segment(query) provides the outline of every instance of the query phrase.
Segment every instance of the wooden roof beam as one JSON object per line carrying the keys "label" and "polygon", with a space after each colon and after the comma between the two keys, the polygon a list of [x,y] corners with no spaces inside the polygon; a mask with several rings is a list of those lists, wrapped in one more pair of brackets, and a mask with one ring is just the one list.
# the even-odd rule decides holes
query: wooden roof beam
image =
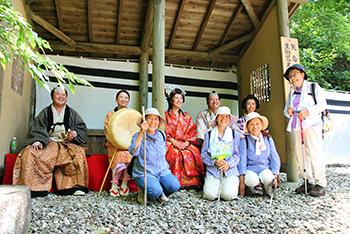
{"label": "wooden roof beam", "polygon": [[310,0],[288,0],[288,2],[300,4],[305,4]]}
{"label": "wooden roof beam", "polygon": [[230,32],[233,25],[233,24],[243,9],[243,5],[241,4],[237,9],[237,11],[233,13],[231,18],[227,25],[223,34],[218,44],[218,46],[220,46],[225,43],[227,37],[229,33]]}
{"label": "wooden roof beam", "polygon": [[144,26],[142,39],[141,44],[141,51],[145,53],[149,50],[153,27],[153,0],[148,0],[148,7],[147,9],[145,22]]}
{"label": "wooden roof beam", "polygon": [[76,45],[75,41],[73,40],[61,31],[56,28],[51,24],[36,14],[30,10],[28,10],[27,14],[31,19],[40,25],[54,35],[69,45],[73,47]]}
{"label": "wooden roof beam", "polygon": [[192,50],[194,50],[194,52],[197,48],[201,39],[207,24],[210,18],[212,12],[215,6],[216,2],[216,0],[211,0],[211,1],[208,8],[199,30],[195,41],[193,45]]}
{"label": "wooden roof beam", "polygon": [[255,12],[250,2],[250,0],[241,0],[242,3],[249,16],[255,27],[255,28],[259,28],[260,21],[259,21],[258,17]]}
{"label": "wooden roof beam", "polygon": [[291,3],[288,8],[289,13],[288,14],[289,19],[292,17],[299,7],[301,5],[296,3]]}
{"label": "wooden roof beam", "polygon": [[25,5],[28,5],[35,1],[36,0],[25,0]]}
{"label": "wooden roof beam", "polygon": [[242,37],[228,43],[224,44],[224,45],[213,50],[208,53],[210,55],[208,56],[213,56],[230,49],[239,45],[245,42],[250,40],[254,37],[254,33],[250,33]]}
{"label": "wooden roof beam", "polygon": [[32,2],[29,2],[29,4],[25,3],[27,2],[26,0],[22,0],[22,2],[24,5],[25,12],[26,16],[26,18],[28,22],[32,27],[33,31],[35,31],[35,27],[34,23],[30,17],[29,17],[28,13],[30,10],[30,6],[28,5]]}
{"label": "wooden roof beam", "polygon": [[92,6],[93,8],[92,0],[87,0],[87,12],[88,28],[88,34],[89,42],[93,42],[93,30],[92,13]]}
{"label": "wooden roof beam", "polygon": [[57,17],[58,26],[59,30],[63,32],[63,23],[62,14],[61,1],[59,0],[55,0],[56,11]]}
{"label": "wooden roof beam", "polygon": [[[130,46],[109,44],[87,43],[77,42],[75,46],[73,47],[68,46],[60,42],[50,42],[51,47],[53,50],[70,51],[80,52],[101,53],[121,54],[132,55],[140,55],[142,52],[139,46]],[[198,58],[210,60],[215,60],[225,62],[233,61],[238,62],[238,56],[230,55],[218,55],[210,56],[207,52],[197,51],[193,51],[174,49],[165,49],[165,56],[190,58]],[[153,52],[151,48],[146,52],[151,55]]]}
{"label": "wooden roof beam", "polygon": [[181,17],[184,6],[186,2],[186,0],[182,0],[181,3],[180,7],[177,13],[176,19],[172,32],[170,39],[168,43],[168,48],[172,48],[175,37],[179,26],[179,24]]}
{"label": "wooden roof beam", "polygon": [[118,15],[117,30],[116,40],[116,44],[120,44],[120,40],[121,28],[122,16],[123,0],[119,0]]}
{"label": "wooden roof beam", "polygon": [[[266,21],[268,17],[272,11],[276,6],[276,1],[278,0],[272,0],[267,8],[267,9],[264,13],[262,17],[261,24],[264,24]],[[253,40],[247,42],[242,49],[239,54],[239,57],[242,58],[250,46]],[[261,27],[257,29],[253,32],[254,34],[253,38],[254,37],[257,35],[261,28]]]}

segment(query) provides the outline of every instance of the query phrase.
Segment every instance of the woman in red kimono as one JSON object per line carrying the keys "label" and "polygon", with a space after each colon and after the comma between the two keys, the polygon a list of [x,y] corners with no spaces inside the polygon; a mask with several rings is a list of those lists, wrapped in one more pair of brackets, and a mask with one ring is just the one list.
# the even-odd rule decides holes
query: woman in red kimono
{"label": "woman in red kimono", "polygon": [[182,188],[200,188],[202,184],[202,179],[204,175],[204,169],[199,150],[195,145],[197,145],[196,138],[196,127],[192,120],[191,116],[186,112],[184,112],[180,109],[185,100],[185,91],[178,87],[171,86],[166,89],[166,94],[169,108],[165,113],[165,118],[167,123],[165,127],[165,132],[167,136],[167,148],[166,159],[169,164],[172,173],[179,181]]}

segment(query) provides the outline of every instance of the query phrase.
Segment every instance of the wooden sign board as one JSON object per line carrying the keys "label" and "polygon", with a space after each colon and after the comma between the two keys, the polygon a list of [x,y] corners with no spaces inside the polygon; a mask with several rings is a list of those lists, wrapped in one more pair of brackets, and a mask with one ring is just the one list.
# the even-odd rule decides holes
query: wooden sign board
{"label": "wooden sign board", "polygon": [[[282,58],[283,68],[283,74],[287,69],[287,68],[295,64],[300,64],[299,49],[298,43],[298,39],[294,38],[285,37],[281,37]],[[287,99],[288,94],[290,91],[290,83],[285,79],[284,78],[285,95],[286,101]]]}

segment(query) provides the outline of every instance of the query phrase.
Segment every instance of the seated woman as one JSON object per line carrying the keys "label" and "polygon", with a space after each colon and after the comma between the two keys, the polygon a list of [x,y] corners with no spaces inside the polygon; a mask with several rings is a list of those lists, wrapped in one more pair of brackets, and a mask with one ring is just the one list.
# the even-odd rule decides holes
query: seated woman
{"label": "seated woman", "polygon": [[237,128],[237,129],[241,134],[242,135],[241,138],[243,138],[246,134],[244,131],[244,125],[246,122],[246,116],[250,113],[255,112],[260,107],[258,99],[253,95],[249,94],[243,99],[242,104],[242,108],[247,112],[239,119],[238,120],[236,124]]}
{"label": "seated woman", "polygon": [[166,147],[166,143],[165,134],[157,129],[165,126],[165,120],[160,115],[157,109],[153,108],[148,108],[145,112],[145,123],[141,117],[137,120],[137,125],[141,127],[141,131],[133,136],[129,150],[132,155],[136,157],[133,168],[132,175],[134,181],[139,188],[138,200],[142,203],[144,202],[144,191],[145,186],[144,182],[145,178],[144,171],[144,167],[145,163],[144,158],[144,134],[146,134],[146,150],[147,196],[150,199],[154,199],[159,197],[162,201],[169,201],[168,196],[177,191],[180,187],[179,182],[174,175],[170,172],[168,163],[165,159]]}
{"label": "seated woman", "polygon": [[[124,150],[118,149],[114,158],[111,166],[112,174],[112,182],[111,180],[112,187],[110,190],[110,196],[128,196],[129,192],[129,188],[128,188],[127,184],[130,178],[127,172],[127,166],[130,162],[132,157],[128,150]],[[106,147],[107,145],[108,157],[110,161],[115,153],[116,148],[108,139],[107,129],[110,119],[117,111],[127,107],[130,100],[130,94],[125,90],[120,90],[116,95],[116,99],[117,105],[114,109],[108,113],[105,119],[104,125],[105,133],[107,140]],[[120,188],[119,186],[119,182],[120,178],[122,181]]]}
{"label": "seated woman", "polygon": [[172,173],[179,181],[183,189],[184,188],[188,187],[195,188],[201,188],[202,179],[204,172],[203,163],[200,156],[200,150],[194,145],[199,143],[196,140],[196,127],[192,120],[190,115],[186,112],[184,112],[180,109],[185,100],[185,91],[178,87],[170,86],[166,90],[167,99],[169,108],[165,113],[165,119],[167,123],[165,127],[165,131],[167,138],[167,148],[166,159],[170,166],[170,169]]}
{"label": "seated woman", "polygon": [[[255,112],[252,112],[246,116],[247,121],[244,125],[244,131],[248,134],[240,142],[239,150],[240,154],[240,161],[239,165],[240,181],[239,191],[241,196],[244,196],[246,190],[250,194],[253,193],[254,187],[261,183],[263,185],[264,195],[271,196],[272,186],[276,188],[278,184],[279,172],[281,164],[279,155],[278,154],[273,140],[271,136],[262,129],[268,128],[268,122],[267,118]],[[247,190],[245,189],[247,185]]]}
{"label": "seated woman", "polygon": [[[238,148],[239,146],[240,134],[232,129],[231,127],[237,119],[237,117],[230,114],[230,109],[225,106],[218,108],[215,120],[211,122],[214,127],[215,128],[205,134],[201,156],[203,161],[207,166],[206,174],[203,191],[205,199],[212,200],[217,199],[219,195],[226,200],[232,200],[236,198],[238,193],[239,177],[238,167],[239,159],[239,153]],[[222,178],[222,188],[219,192],[220,181]]]}

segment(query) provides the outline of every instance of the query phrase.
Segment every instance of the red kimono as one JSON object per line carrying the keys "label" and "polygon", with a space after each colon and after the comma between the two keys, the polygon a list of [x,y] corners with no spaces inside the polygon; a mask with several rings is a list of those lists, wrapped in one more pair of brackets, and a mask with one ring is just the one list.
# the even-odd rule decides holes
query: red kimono
{"label": "red kimono", "polygon": [[184,142],[187,141],[190,143],[186,149],[180,150],[169,141],[168,140],[166,145],[167,147],[166,159],[170,167],[172,173],[179,181],[182,187],[191,186],[196,185],[201,186],[202,177],[204,176],[204,169],[199,150],[194,144],[196,144],[196,127],[192,120],[190,115],[186,112],[179,111],[179,115],[177,117],[176,113],[171,110],[165,112],[165,119],[167,123],[165,127],[165,132],[168,138],[174,138],[175,140]]}

